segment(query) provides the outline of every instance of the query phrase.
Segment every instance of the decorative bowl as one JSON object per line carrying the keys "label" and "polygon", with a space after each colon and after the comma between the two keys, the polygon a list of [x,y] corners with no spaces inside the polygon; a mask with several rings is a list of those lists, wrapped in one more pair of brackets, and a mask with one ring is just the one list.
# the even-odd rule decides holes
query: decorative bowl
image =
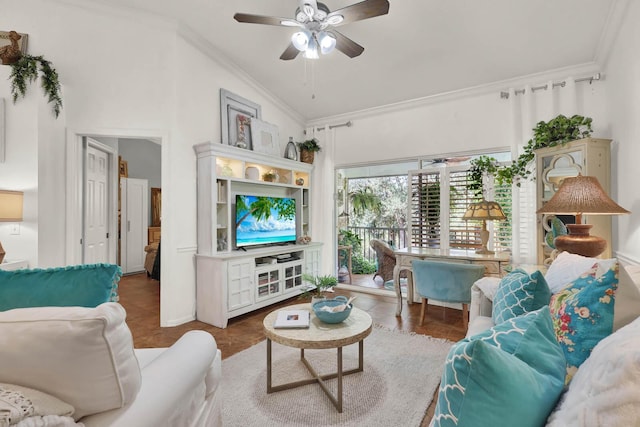
{"label": "decorative bowl", "polygon": [[324,323],[334,324],[342,322],[348,318],[352,308],[352,304],[349,304],[344,311],[334,312],[325,311],[322,307],[334,307],[340,305],[346,304],[348,300],[345,296],[338,296],[333,299],[327,299],[314,303],[312,307],[317,318]]}

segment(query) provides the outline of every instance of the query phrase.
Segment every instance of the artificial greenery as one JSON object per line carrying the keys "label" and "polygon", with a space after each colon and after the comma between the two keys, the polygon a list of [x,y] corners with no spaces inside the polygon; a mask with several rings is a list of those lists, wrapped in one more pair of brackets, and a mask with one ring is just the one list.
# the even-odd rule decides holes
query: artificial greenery
{"label": "artificial greenery", "polygon": [[539,121],[533,131],[533,138],[529,140],[521,155],[508,166],[499,166],[496,160],[490,157],[482,156],[471,161],[472,169],[472,182],[468,187],[475,191],[482,188],[482,174],[493,174],[499,184],[510,184],[514,182],[520,187],[519,179],[527,179],[531,177],[532,171],[529,167],[535,156],[535,151],[541,148],[563,145],[570,141],[589,137],[592,132],[592,118],[576,115],[569,118],[563,115],[559,115],[547,122]]}
{"label": "artificial greenery", "polygon": [[321,148],[319,144],[317,139],[313,138],[313,139],[306,140],[302,142],[298,142],[297,145],[298,146],[300,150],[304,150],[313,152],[317,152],[321,151]]}
{"label": "artificial greenery", "polygon": [[335,287],[338,283],[338,279],[334,276],[329,275],[321,276],[313,276],[306,273],[302,275],[302,279],[312,285],[305,289],[305,290],[300,296],[300,298],[317,297],[321,297],[326,290]]}
{"label": "artificial greenery", "polygon": [[17,61],[11,64],[12,70],[10,75],[11,85],[11,91],[14,103],[20,98],[25,96],[28,84],[34,82],[38,76],[38,68],[41,74],[41,85],[45,94],[48,98],[48,102],[52,104],[53,111],[57,119],[62,109],[62,99],[60,94],[61,88],[57,71],[54,69],[50,61],[45,60],[43,56],[34,56],[24,54]]}

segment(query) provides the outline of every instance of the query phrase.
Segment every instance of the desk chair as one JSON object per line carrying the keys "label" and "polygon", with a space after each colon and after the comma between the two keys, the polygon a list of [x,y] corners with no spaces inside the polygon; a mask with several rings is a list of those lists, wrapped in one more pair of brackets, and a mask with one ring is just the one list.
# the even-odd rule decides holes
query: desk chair
{"label": "desk chair", "polygon": [[423,325],[428,298],[443,302],[462,303],[463,309],[463,324],[466,330],[468,323],[468,310],[471,299],[471,288],[474,282],[482,277],[485,272],[485,266],[481,265],[421,260],[412,260],[413,276],[416,289],[422,300],[420,320],[420,325]]}

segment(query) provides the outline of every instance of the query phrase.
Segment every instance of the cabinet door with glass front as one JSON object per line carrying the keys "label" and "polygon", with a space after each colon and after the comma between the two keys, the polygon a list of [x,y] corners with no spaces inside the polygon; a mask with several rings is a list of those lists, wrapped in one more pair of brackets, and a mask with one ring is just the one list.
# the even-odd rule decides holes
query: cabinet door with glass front
{"label": "cabinet door with glass front", "polygon": [[[536,171],[537,205],[536,209],[540,209],[556,192],[565,178],[579,175],[596,177],[606,192],[610,194],[611,169],[610,164],[610,146],[611,140],[591,138],[586,138],[567,143],[563,145],[536,150]],[[540,214],[538,218],[538,233],[537,240],[539,264],[550,264],[554,255],[554,250],[552,243],[556,227],[552,227],[552,221],[557,218],[564,224],[575,223],[575,216],[565,215]],[[611,216],[594,215],[590,216],[584,215],[583,223],[594,225],[590,234],[604,238],[609,243],[601,258],[611,258]]]}

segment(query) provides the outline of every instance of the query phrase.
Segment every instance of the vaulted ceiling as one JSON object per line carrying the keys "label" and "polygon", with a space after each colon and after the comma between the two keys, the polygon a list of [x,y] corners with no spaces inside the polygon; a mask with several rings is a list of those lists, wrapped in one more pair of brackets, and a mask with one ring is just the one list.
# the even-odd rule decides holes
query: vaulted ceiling
{"label": "vaulted ceiling", "polygon": [[[230,61],[308,120],[337,115],[497,82],[546,71],[592,63],[602,54],[603,44],[614,30],[610,22],[618,0],[390,0],[389,14],[348,24],[340,28],[341,32],[366,48],[362,55],[352,59],[337,51],[316,60],[305,59],[300,55],[290,62],[278,59],[289,43],[293,28],[237,23],[232,16],[237,12],[293,18],[298,0],[108,0],[109,4],[137,9],[177,21],[179,25],[210,43],[223,56],[222,60]],[[331,11],[357,2],[357,0],[324,0]]]}

